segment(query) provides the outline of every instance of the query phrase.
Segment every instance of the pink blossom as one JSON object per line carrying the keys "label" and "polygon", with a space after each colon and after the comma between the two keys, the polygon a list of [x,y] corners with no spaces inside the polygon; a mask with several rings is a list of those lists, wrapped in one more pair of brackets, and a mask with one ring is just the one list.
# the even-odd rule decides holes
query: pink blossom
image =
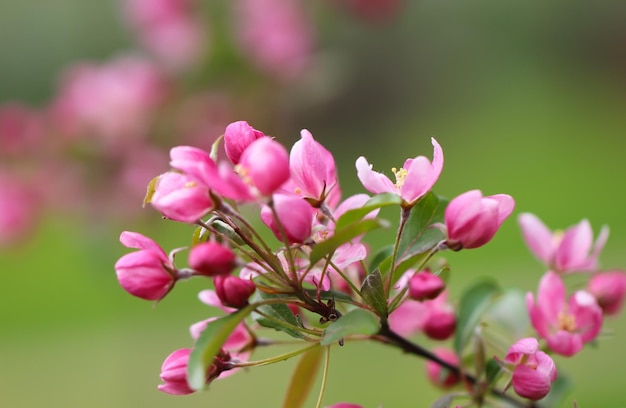
{"label": "pink blossom", "polygon": [[[432,383],[442,388],[449,388],[457,384],[460,380],[459,375],[433,361],[429,360],[426,363],[426,370],[427,376]],[[458,366],[460,362],[458,357],[452,350],[445,348],[433,348],[433,353],[444,361],[454,366]]]}
{"label": "pink blossom", "polygon": [[419,301],[435,299],[445,288],[445,283],[439,276],[432,274],[428,269],[414,274],[408,282],[409,290],[409,296],[413,299]]}
{"label": "pink blossom", "polygon": [[19,242],[32,232],[38,219],[38,195],[34,187],[23,181],[18,179],[14,175],[4,174],[0,174],[0,247],[7,246]]}
{"label": "pink blossom", "polygon": [[251,59],[258,67],[280,79],[290,80],[301,75],[310,63],[314,41],[312,24],[302,2],[298,0],[235,0],[235,12],[236,34],[244,55]]}
{"label": "pink blossom", "polygon": [[445,289],[436,299],[419,302],[411,299],[406,299],[389,315],[389,325],[392,330],[401,335],[407,337],[421,331],[430,338],[437,340],[443,340],[450,337],[453,334],[456,327],[456,319],[453,307],[447,301],[448,295]]}
{"label": "pink blossom", "polygon": [[218,275],[213,278],[216,293],[223,305],[235,308],[241,308],[247,305],[249,297],[253,294],[256,289],[255,283],[250,280],[246,280],[230,275]]}
{"label": "pink blossom", "polygon": [[120,236],[120,243],[129,248],[135,248],[140,250],[123,256],[114,264],[118,280],[123,289],[132,295],[147,300],[160,300],[171,290],[176,280],[176,270],[161,247],[155,242],[139,233],[124,231]]}
{"label": "pink blossom", "polygon": [[10,103],[0,106],[0,152],[4,155],[22,155],[30,153],[37,148],[41,148],[41,142],[44,135],[44,123],[39,113],[27,107],[17,103]]}
{"label": "pink blossom", "polygon": [[283,231],[287,240],[291,243],[301,243],[311,237],[312,227],[315,211],[307,201],[299,197],[280,194],[275,194],[272,199],[276,217],[269,206],[264,206],[261,211],[261,219],[272,231],[278,240],[283,241]]}
{"label": "pink blossom", "polygon": [[199,3],[194,0],[124,0],[124,13],[129,24],[136,34],[141,44],[172,68],[177,69],[186,68],[202,56],[207,46],[207,36],[206,29],[197,15]]}
{"label": "pink blossom", "polygon": [[188,386],[186,373],[188,362],[191,351],[188,347],[183,349],[179,349],[170,354],[162,364],[160,377],[163,383],[158,386],[158,389],[163,392],[174,395],[184,395],[196,392]]}
{"label": "pink blossom", "polygon": [[504,220],[512,213],[515,203],[511,196],[503,194],[483,197],[479,190],[472,190],[458,196],[450,201],[445,211],[445,222],[448,236],[447,243],[448,247],[454,250],[476,248],[484,245],[491,240]]}
{"label": "pink blossom", "polygon": [[177,221],[189,223],[195,223],[214,207],[209,195],[207,189],[199,185],[188,176],[183,174],[172,172],[168,172],[159,176],[155,187],[155,191],[151,198],[151,205],[163,214],[166,218]]}
{"label": "pink blossom", "polygon": [[79,136],[94,135],[105,148],[114,151],[122,151],[131,141],[145,138],[154,111],[163,101],[167,91],[167,80],[157,67],[147,60],[135,56],[119,57],[104,64],[83,63],[72,67],[64,73],[60,91],[52,107],[53,116],[63,132],[71,136]]}
{"label": "pink blossom", "polygon": [[266,196],[270,195],[280,188],[290,178],[289,167],[289,160],[287,151],[281,144],[269,138],[260,138],[251,143],[243,152],[241,158],[239,165],[239,174],[252,185],[256,188],[261,195]]}
{"label": "pink blossom", "polygon": [[588,291],[595,297],[598,304],[606,315],[613,315],[618,314],[622,307],[626,293],[626,272],[621,270],[613,270],[595,274],[588,282]]}
{"label": "pink blossom", "polygon": [[552,358],[542,351],[540,351],[538,341],[534,338],[525,338],[520,340],[511,346],[505,358],[505,362],[514,366],[512,377],[512,381],[515,392],[522,397],[534,400],[538,400],[546,396],[550,392],[551,384],[557,379],[557,370]]}
{"label": "pink blossom", "polygon": [[539,284],[537,301],[536,305],[532,292],[527,294],[526,300],[531,322],[541,337],[547,340],[548,345],[552,351],[565,356],[571,356],[577,353],[583,348],[583,344],[594,340],[600,332],[603,319],[602,311],[591,294],[585,291],[576,291],[567,302],[565,287],[559,275],[549,270],[542,278]]}
{"label": "pink blossom", "polygon": [[518,220],[525,242],[536,257],[553,270],[560,273],[566,273],[578,271],[592,271],[597,269],[597,259],[608,238],[609,230],[605,225],[601,230],[597,240],[593,244],[593,233],[589,221],[584,219],[564,232],[552,232],[534,215],[530,213],[519,214]]}
{"label": "pink blossom", "polygon": [[239,121],[229,124],[226,128],[224,134],[224,146],[227,156],[234,165],[237,165],[244,150],[254,141],[265,136],[262,132],[255,129],[246,122],[244,121]]}
{"label": "pink blossom", "polygon": [[392,169],[396,179],[395,183],[391,181],[388,177],[380,173],[373,171],[371,166],[363,156],[359,157],[356,162],[357,176],[365,188],[374,194],[391,193],[399,195],[403,200],[404,207],[410,207],[416,204],[418,200],[429,192],[439,177],[442,170],[444,161],[442,149],[435,139],[431,138],[434,149],[432,164],[425,156],[418,156],[412,159],[407,159],[401,169]]}
{"label": "pink blossom", "polygon": [[341,193],[339,187],[335,162],[331,153],[318,142],[314,140],[312,134],[307,130],[301,130],[301,139],[294,144],[290,152],[289,163],[291,175],[292,189],[290,192],[308,198],[312,199],[316,202],[323,203],[328,196],[330,202],[328,204],[335,206]]}
{"label": "pink blossom", "polygon": [[189,254],[188,261],[190,267],[195,270],[197,274],[208,276],[227,275],[232,271],[235,266],[236,256],[230,248],[216,242],[205,242],[193,246]]}

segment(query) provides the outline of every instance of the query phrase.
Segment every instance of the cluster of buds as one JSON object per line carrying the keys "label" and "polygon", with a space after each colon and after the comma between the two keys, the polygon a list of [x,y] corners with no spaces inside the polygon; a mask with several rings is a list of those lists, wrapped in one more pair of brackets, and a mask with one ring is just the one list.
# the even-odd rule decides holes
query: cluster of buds
{"label": "cluster of buds", "polygon": [[[195,277],[212,280],[212,288],[200,292],[201,301],[223,312],[191,326],[194,348],[177,350],[164,362],[161,391],[176,394],[191,393],[242,368],[268,364],[303,354],[308,358],[321,358],[320,348],[346,344],[354,339],[369,338],[427,359],[427,377],[443,390],[460,386],[465,390],[450,395],[478,403],[486,398],[500,398],[517,407],[524,404],[504,392],[511,383],[517,396],[535,401],[548,395],[558,375],[551,353],[572,357],[599,334],[605,315],[618,313],[626,292],[626,280],[623,271],[599,271],[597,259],[608,235],[605,228],[594,245],[587,220],[561,234],[552,234],[533,214],[519,215],[524,237],[533,252],[551,269],[540,280],[537,301],[531,292],[526,298],[530,321],[546,345],[542,349],[535,338],[516,338],[508,351],[495,349],[491,359],[487,358],[485,337],[490,327],[480,325],[501,293],[496,284],[486,282],[470,288],[460,299],[450,300],[446,281],[451,269],[440,255],[445,250],[458,251],[482,247],[493,239],[501,224],[514,212],[514,199],[505,193],[487,196],[478,190],[468,191],[448,201],[431,192],[443,169],[444,158],[442,146],[432,138],[433,157],[417,156],[406,160],[403,168],[392,170],[395,180],[375,171],[363,156],[355,162],[357,176],[371,196],[363,193],[343,198],[333,155],[306,130],[288,152],[278,141],[242,121],[229,124],[210,152],[190,146],[177,146],[170,150],[170,171],[157,176],[150,184],[146,200],[166,219],[195,226],[192,245],[173,249],[168,256],[154,241],[138,233],[122,232],[121,243],[140,250],[123,256],[115,266],[121,286],[132,295],[148,300],[162,300],[179,280]],[[269,359],[249,361],[251,354],[258,345],[271,345],[275,340],[259,337],[262,328],[272,328],[303,341],[304,347]],[[373,250],[365,239],[369,231],[389,225],[378,216],[381,208],[395,206],[399,211],[398,231],[391,246]],[[588,287],[567,297],[563,277],[578,271],[589,274]],[[439,346],[430,351],[412,340],[421,336],[440,343],[452,338],[454,347]],[[178,266],[174,255],[187,251],[187,265]],[[503,390],[496,388],[504,372],[510,376]],[[218,159],[222,141],[226,158]],[[340,403],[334,407],[359,405]],[[474,370],[466,366],[473,360]],[[483,375],[488,365],[491,374]]]}

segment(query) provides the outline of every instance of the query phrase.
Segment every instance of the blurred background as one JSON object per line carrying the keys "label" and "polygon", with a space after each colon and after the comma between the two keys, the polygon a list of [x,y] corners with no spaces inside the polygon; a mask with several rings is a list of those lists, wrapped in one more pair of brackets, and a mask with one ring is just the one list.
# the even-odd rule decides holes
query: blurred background
{"label": "blurred background", "polygon": [[[450,288],[453,303],[467,283],[483,275],[495,276],[503,285],[534,292],[544,269],[525,247],[514,216],[523,211],[535,212],[550,228],[565,228],[587,217],[597,233],[604,224],[611,225],[611,235],[600,260],[604,269],[625,268],[626,225],[624,176],[626,172],[626,4],[612,1],[548,2],[353,0],[298,1],[294,0],[202,0],[46,1],[0,0],[0,323],[0,407],[107,407],[280,406],[293,362],[253,369],[213,383],[208,392],[178,398],[156,391],[161,362],[172,350],[193,345],[187,327],[213,312],[197,300],[197,292],[208,285],[200,279],[183,283],[157,306],[128,295],[118,285],[112,265],[127,251],[118,241],[121,230],[138,231],[155,239],[167,250],[189,243],[192,228],[162,221],[157,211],[140,206],[148,180],[167,169],[169,147],[187,143],[208,149],[230,121],[244,120],[290,147],[305,127],[335,155],[345,196],[363,191],[355,175],[354,160],[364,154],[379,172],[402,164],[408,156],[433,155],[429,137],[435,136],[444,149],[445,167],[434,191],[449,198],[476,187],[486,194],[509,193],[516,199],[516,211],[487,247],[445,255],[453,269]],[[325,403],[348,401],[370,407],[428,406],[440,393],[426,382],[423,362],[377,344],[351,343],[333,350]],[[607,336],[571,359],[556,357],[558,368],[576,384],[564,406],[626,407],[622,377],[612,374],[625,363],[626,318],[619,316],[605,322]]]}

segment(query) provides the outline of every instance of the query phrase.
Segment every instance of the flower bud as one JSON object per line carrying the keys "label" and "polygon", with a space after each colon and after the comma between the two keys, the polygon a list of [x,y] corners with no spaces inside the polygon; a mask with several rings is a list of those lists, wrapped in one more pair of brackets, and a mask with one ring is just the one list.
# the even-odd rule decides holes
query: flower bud
{"label": "flower bud", "polygon": [[588,284],[588,291],[595,297],[597,302],[605,315],[613,315],[619,313],[624,301],[626,293],[626,272],[616,270],[613,271],[598,273],[591,278]]}
{"label": "flower bud", "polygon": [[236,308],[241,308],[247,305],[249,297],[254,293],[256,287],[252,281],[243,279],[230,275],[219,275],[214,277],[214,284],[216,293],[223,305],[226,306]]}
{"label": "flower bud", "polygon": [[515,365],[512,376],[512,382],[514,390],[519,396],[533,400],[538,400],[544,397],[549,393],[552,382],[556,381],[557,373],[556,367],[552,358],[545,353],[539,350],[538,341],[534,338],[525,338],[520,340],[511,346],[505,358],[505,363]]}
{"label": "flower bud", "polygon": [[[426,370],[427,376],[431,382],[437,386],[444,388],[450,388],[460,381],[459,375],[433,361],[426,361]],[[435,348],[433,351],[436,356],[449,363],[455,366],[459,366],[459,360],[456,354],[451,350],[444,348]]]}
{"label": "flower bud", "polygon": [[452,336],[456,328],[456,317],[454,312],[451,308],[445,307],[430,310],[423,324],[422,328],[425,335],[434,340],[444,340]]}
{"label": "flower bud", "polygon": [[158,386],[158,389],[163,392],[174,395],[184,395],[196,392],[188,386],[186,372],[191,349],[186,348],[175,351],[168,356],[162,364],[160,377],[163,383]]}
{"label": "flower bud", "polygon": [[313,220],[315,214],[314,210],[306,200],[301,197],[278,194],[273,196],[273,205],[280,224],[277,221],[269,206],[265,206],[261,212],[261,219],[272,231],[278,240],[279,238],[282,242],[283,238],[280,226],[282,226],[287,239],[291,243],[301,243],[311,237]]}
{"label": "flower bud", "polygon": [[150,201],[153,207],[159,211],[167,218],[176,221],[190,223],[194,223],[203,217],[213,206],[207,189],[199,185],[186,175],[174,172],[168,172],[159,176],[155,189]]}
{"label": "flower bud", "polygon": [[243,151],[254,141],[265,136],[262,132],[257,130],[252,127],[245,121],[238,121],[230,124],[226,127],[224,135],[224,145],[227,156],[234,165],[238,164]]}
{"label": "flower bud", "polygon": [[235,266],[236,255],[231,249],[216,242],[206,242],[194,246],[191,250],[188,259],[189,266],[197,272],[197,274],[209,276],[226,275],[230,273]]}
{"label": "flower bud", "polygon": [[445,211],[445,220],[448,236],[447,244],[450,249],[455,250],[475,248],[482,246],[491,240],[504,220],[512,213],[515,204],[512,196],[501,194],[484,197],[479,190],[472,190],[458,196],[451,201]]}
{"label": "flower bud", "polygon": [[115,267],[118,280],[123,289],[132,295],[147,300],[160,300],[169,292],[175,283],[174,268],[164,251],[153,240],[138,233],[124,231],[120,237],[120,241],[127,247],[141,249],[123,256],[116,262]]}
{"label": "flower bud", "polygon": [[271,195],[288,180],[290,176],[289,163],[289,157],[285,148],[279,143],[269,138],[260,138],[249,145],[243,153],[241,157],[239,173],[246,180],[256,187],[259,193],[264,196]]}
{"label": "flower bud", "polygon": [[410,279],[408,283],[409,295],[412,299],[420,301],[435,299],[445,288],[445,283],[439,276],[433,275],[430,271],[426,270],[414,274]]}

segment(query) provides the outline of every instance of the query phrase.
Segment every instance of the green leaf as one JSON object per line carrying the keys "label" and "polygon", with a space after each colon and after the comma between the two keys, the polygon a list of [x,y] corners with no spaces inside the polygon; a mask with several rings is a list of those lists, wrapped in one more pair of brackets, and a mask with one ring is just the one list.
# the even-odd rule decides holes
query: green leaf
{"label": "green leaf", "polygon": [[381,248],[372,256],[371,261],[369,266],[369,270],[380,269],[384,275],[386,271],[382,266],[383,262],[386,261],[387,269],[388,270],[391,257],[393,250],[393,243],[388,245]]}
{"label": "green leaf", "polygon": [[493,358],[492,358],[487,361],[486,368],[486,378],[487,384],[492,385],[497,381],[500,375],[504,372],[500,364]]}
{"label": "green leaf", "polygon": [[378,332],[379,328],[379,322],[375,315],[363,309],[354,309],[330,324],[325,331],[324,336],[321,341],[321,345],[326,346],[338,341],[347,336],[355,334],[372,335]]}
{"label": "green leaf", "polygon": [[209,322],[196,341],[195,345],[190,355],[187,368],[187,380],[191,388],[195,390],[200,390],[204,388],[206,380],[206,374],[209,367],[217,354],[230,335],[235,329],[249,314],[254,308],[253,304],[248,306],[233,313]]}
{"label": "green leaf", "polygon": [[210,157],[213,161],[217,163],[218,159],[219,149],[219,145],[225,136],[222,133],[215,141],[211,146]]}
{"label": "green leaf", "polygon": [[460,300],[458,308],[457,325],[454,340],[454,349],[460,357],[463,350],[473,336],[475,328],[480,322],[483,314],[493,300],[501,291],[497,283],[493,279],[485,278],[473,284],[473,285],[466,290]]}
{"label": "green leaf", "polygon": [[559,372],[557,379],[552,383],[550,391],[547,396],[542,399],[538,401],[540,407],[556,407],[560,406],[568,395],[572,392],[573,388],[573,383],[568,377],[563,375]]}
{"label": "green leaf", "polygon": [[[284,332],[295,338],[303,338],[305,337],[301,332],[296,329],[299,325],[291,310],[286,304],[280,303],[260,306],[256,309],[272,318],[271,319],[257,313],[252,313],[252,317],[256,322],[265,327],[272,328],[276,330]],[[272,295],[259,290],[257,290],[251,299],[251,303],[257,302],[263,300],[285,297],[281,295]]]}
{"label": "green leaf", "polygon": [[445,238],[444,233],[438,228],[431,228],[432,224],[443,222],[444,216],[444,211],[447,204],[447,200],[437,197],[434,193],[430,192],[425,196],[412,208],[401,237],[398,248],[398,263],[415,256],[429,251]]}
{"label": "green leaf", "polygon": [[341,229],[336,229],[332,237],[316,244],[313,248],[310,257],[310,263],[313,265],[329,254],[335,251],[338,247],[367,232],[377,228],[383,227],[389,225],[386,221],[379,219],[366,219],[356,223],[351,224]]}
{"label": "green leaf", "polygon": [[385,295],[384,283],[381,274],[379,270],[376,270],[365,277],[361,287],[361,296],[365,302],[367,304],[373,308],[381,318],[386,319],[388,315],[388,308],[387,299]]}
{"label": "green leaf", "polygon": [[361,207],[347,211],[337,220],[336,229],[342,229],[360,220],[372,211],[385,207],[393,205],[399,205],[402,203],[402,199],[398,195],[390,193],[377,194],[371,198]]}
{"label": "green leaf", "polygon": [[323,354],[323,347],[316,347],[302,355],[291,377],[291,381],[287,389],[287,393],[283,405],[284,408],[297,408],[304,407],[307,397],[315,381],[316,376]]}
{"label": "green leaf", "polygon": [[156,190],[156,186],[160,177],[160,175],[155,177],[148,183],[146,191],[146,194],[143,201],[143,208],[147,204],[151,203],[151,200]]}

